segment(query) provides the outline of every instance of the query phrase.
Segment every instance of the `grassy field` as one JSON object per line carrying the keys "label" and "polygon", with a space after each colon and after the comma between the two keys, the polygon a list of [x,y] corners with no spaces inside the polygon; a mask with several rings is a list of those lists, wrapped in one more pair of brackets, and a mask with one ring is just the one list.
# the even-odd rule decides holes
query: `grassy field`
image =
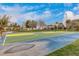
{"label": "grassy field", "polygon": [[47,32],[23,32],[19,33],[9,34],[7,36],[6,43],[7,43],[20,42],[25,41],[38,39],[43,38],[54,36],[59,35],[62,33],[65,33],[63,32],[59,32],[47,31],[49,32],[45,31]]}
{"label": "grassy field", "polygon": [[49,54],[48,56],[79,56],[79,40],[76,41],[69,45],[56,51]]}

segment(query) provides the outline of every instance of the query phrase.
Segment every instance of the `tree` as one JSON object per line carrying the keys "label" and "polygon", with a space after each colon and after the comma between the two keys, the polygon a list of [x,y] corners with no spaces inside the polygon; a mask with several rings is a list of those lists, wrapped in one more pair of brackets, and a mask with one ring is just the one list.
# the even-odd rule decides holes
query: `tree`
{"label": "tree", "polygon": [[46,26],[46,24],[43,20],[39,20],[38,23],[39,30],[40,29],[44,29],[44,26]]}
{"label": "tree", "polygon": [[75,19],[74,21],[73,19],[71,26],[72,24],[71,29],[74,31],[79,31],[79,19]]}
{"label": "tree", "polygon": [[9,20],[10,17],[6,15],[4,15],[4,16],[0,18],[0,25],[4,27],[8,26]]}
{"label": "tree", "polygon": [[66,26],[67,30],[78,31],[79,29],[79,19],[74,19],[76,20],[67,20],[66,22]]}
{"label": "tree", "polygon": [[27,20],[25,23],[26,28],[32,29],[32,31],[35,27],[36,29],[37,23],[35,20]]}
{"label": "tree", "polygon": [[0,27],[1,27],[5,30],[1,30],[0,28],[0,31],[8,30],[7,29],[9,21],[9,19],[10,17],[6,15],[5,15],[1,17],[0,18]]}
{"label": "tree", "polygon": [[65,28],[63,24],[64,23],[59,23],[58,28],[59,30],[63,30]]}
{"label": "tree", "polygon": [[55,24],[55,30],[58,30],[59,23],[57,21]]}
{"label": "tree", "polygon": [[32,20],[31,24],[32,22],[32,29],[36,28],[37,26],[37,22],[33,20]]}
{"label": "tree", "polygon": [[72,22],[72,21],[68,19],[67,21],[66,19],[66,29],[69,30],[70,30],[72,25],[71,26]]}
{"label": "tree", "polygon": [[31,28],[32,24],[31,20],[27,20],[25,23],[26,28]]}
{"label": "tree", "polygon": [[9,21],[7,20],[9,20],[9,16],[5,15],[1,17],[0,18],[0,34],[2,35],[3,32],[6,31]]}
{"label": "tree", "polygon": [[20,25],[17,24],[17,23],[14,23],[10,24],[10,29],[13,31],[20,31]]}
{"label": "tree", "polygon": [[42,26],[46,25],[44,21],[43,20],[39,20],[39,25]]}

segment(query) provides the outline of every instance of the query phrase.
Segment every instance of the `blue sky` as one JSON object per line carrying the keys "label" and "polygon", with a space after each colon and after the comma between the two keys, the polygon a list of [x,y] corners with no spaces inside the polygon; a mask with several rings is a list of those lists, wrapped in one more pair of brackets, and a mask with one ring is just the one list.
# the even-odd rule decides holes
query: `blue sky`
{"label": "blue sky", "polygon": [[0,15],[2,15],[6,14],[11,16],[10,21],[12,22],[16,22],[20,24],[21,24],[27,20],[29,19],[29,20],[33,19],[34,20],[42,20],[46,22],[47,24],[51,24],[57,22],[62,22],[64,18],[64,13],[68,11],[70,11],[77,15],[79,14],[79,4],[73,3],[74,4],[70,3],[2,3],[4,4],[0,4]]}

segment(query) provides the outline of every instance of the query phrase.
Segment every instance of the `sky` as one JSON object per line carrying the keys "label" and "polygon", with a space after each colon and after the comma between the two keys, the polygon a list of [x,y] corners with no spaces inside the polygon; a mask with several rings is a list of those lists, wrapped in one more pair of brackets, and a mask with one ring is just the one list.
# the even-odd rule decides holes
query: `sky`
{"label": "sky", "polygon": [[22,24],[27,20],[37,20],[35,21],[42,20],[44,21],[48,24],[52,24],[56,22],[62,22],[64,19],[64,15],[67,11],[69,14],[69,11],[75,14],[75,15],[79,15],[79,4],[75,3],[4,3],[0,4],[0,15],[6,15],[4,14],[11,16],[10,18],[10,22],[17,22],[18,24]]}

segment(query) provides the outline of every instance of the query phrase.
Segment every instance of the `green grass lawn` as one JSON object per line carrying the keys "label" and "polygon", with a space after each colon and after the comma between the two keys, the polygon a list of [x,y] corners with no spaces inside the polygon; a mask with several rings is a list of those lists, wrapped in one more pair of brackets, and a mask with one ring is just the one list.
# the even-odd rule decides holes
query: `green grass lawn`
{"label": "green grass lawn", "polygon": [[49,54],[47,55],[50,56],[79,56],[79,40],[76,41],[69,45],[56,51]]}

